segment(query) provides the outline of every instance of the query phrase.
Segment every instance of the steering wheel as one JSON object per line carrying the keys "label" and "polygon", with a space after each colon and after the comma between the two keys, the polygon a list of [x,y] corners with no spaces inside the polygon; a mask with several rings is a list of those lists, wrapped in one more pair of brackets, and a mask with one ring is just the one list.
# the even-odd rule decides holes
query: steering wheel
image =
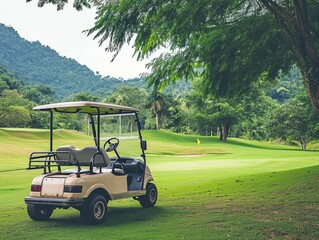
{"label": "steering wheel", "polygon": [[[107,151],[105,152],[110,152],[115,150],[119,144],[119,139],[114,137],[109,139],[104,143],[104,144],[103,148]],[[109,147],[107,149],[106,146],[108,143]]]}

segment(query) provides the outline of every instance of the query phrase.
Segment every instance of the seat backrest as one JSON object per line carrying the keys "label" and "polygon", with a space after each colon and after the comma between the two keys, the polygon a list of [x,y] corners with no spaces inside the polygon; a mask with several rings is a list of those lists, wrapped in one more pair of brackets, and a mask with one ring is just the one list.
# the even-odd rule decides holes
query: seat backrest
{"label": "seat backrest", "polygon": [[57,151],[57,161],[65,159],[66,155],[58,152],[64,151],[62,152],[69,152],[71,153],[71,157],[74,156],[79,162],[80,166],[89,166],[91,160],[94,156],[94,166],[99,167],[106,167],[110,165],[110,160],[104,149],[101,146],[98,154],[97,151],[97,147],[95,146],[88,146],[81,149],[76,148],[73,146],[62,146],[57,148],[56,153]]}
{"label": "seat backrest", "polygon": [[[73,158],[72,155],[72,150],[77,149],[73,146],[61,146],[57,148],[56,151],[57,164],[62,165],[68,165],[69,159],[70,157]],[[70,155],[71,152],[71,157]]]}

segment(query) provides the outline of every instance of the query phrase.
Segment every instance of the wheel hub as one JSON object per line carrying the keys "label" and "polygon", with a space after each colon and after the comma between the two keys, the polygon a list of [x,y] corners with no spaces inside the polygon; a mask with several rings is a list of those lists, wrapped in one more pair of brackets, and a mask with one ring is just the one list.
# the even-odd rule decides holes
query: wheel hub
{"label": "wheel hub", "polygon": [[95,204],[94,209],[94,215],[96,219],[102,219],[105,213],[105,206],[103,202],[101,201],[99,201]]}
{"label": "wheel hub", "polygon": [[150,192],[150,201],[153,202],[156,200],[156,193],[155,189],[152,189]]}

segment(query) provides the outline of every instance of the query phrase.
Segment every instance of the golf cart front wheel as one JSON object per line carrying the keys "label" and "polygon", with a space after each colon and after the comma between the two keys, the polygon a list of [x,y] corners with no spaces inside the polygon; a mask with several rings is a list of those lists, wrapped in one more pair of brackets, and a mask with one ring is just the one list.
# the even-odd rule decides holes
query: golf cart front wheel
{"label": "golf cart front wheel", "polygon": [[142,196],[139,197],[139,201],[142,206],[146,208],[151,207],[153,207],[156,203],[158,194],[156,186],[152,183],[148,183],[146,187],[146,194]]}
{"label": "golf cart front wheel", "polygon": [[44,221],[49,219],[52,214],[53,210],[53,207],[43,205],[27,204],[27,211],[30,218],[36,221]]}

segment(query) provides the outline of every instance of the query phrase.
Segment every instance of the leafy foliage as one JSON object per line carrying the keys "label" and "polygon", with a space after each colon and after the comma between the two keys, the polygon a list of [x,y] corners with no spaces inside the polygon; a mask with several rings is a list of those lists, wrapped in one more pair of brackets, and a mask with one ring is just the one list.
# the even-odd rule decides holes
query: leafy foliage
{"label": "leafy foliage", "polygon": [[279,138],[290,141],[295,140],[299,141],[300,145],[301,145],[303,150],[306,150],[306,146],[312,140],[317,138],[319,133],[319,125],[318,127],[319,118],[312,108],[306,96],[300,96],[290,99],[285,103],[273,111],[273,116],[269,127],[271,131],[271,135],[274,137]]}
{"label": "leafy foliage", "polygon": [[254,7],[244,1],[203,1],[197,2],[184,0],[172,2],[152,1],[142,1],[110,2],[98,4],[98,17],[95,25],[89,32],[102,43],[109,40],[107,50],[117,53],[125,43],[130,41],[136,35],[134,42],[138,58],[142,58],[164,45],[173,51],[168,54],[163,54],[150,65],[154,67],[152,73],[148,78],[151,85],[160,85],[186,78],[191,79],[198,74],[204,77],[205,90],[219,95],[232,94],[238,93],[238,90],[246,90],[252,80],[257,80],[261,73],[265,71],[273,78],[279,69],[288,67],[290,61],[281,61],[291,57],[290,43],[284,45],[276,44],[283,41],[283,37],[279,28],[271,14],[264,12],[260,8],[256,8],[255,14],[250,13]]}
{"label": "leafy foliage", "polygon": [[191,129],[197,133],[204,135],[208,135],[219,134],[221,141],[226,141],[230,133],[230,129],[238,122],[242,119],[242,105],[233,101],[227,101],[224,99],[208,98],[202,95],[198,89],[191,94],[186,98],[188,111],[188,130],[192,130]]}
{"label": "leafy foliage", "polygon": [[41,113],[37,113],[30,111],[32,107],[36,104],[42,104],[49,103],[53,98],[53,94],[52,90],[48,87],[43,85],[31,86],[26,85],[22,81],[18,80],[12,75],[8,73],[6,69],[0,66],[0,86],[4,86],[3,87],[0,92],[0,127],[47,127],[48,125],[43,123],[47,121],[47,116]]}
{"label": "leafy foliage", "polygon": [[300,94],[304,89],[302,81],[302,77],[299,69],[297,66],[293,65],[286,75],[281,71],[279,72],[278,77],[278,82],[275,86],[271,88],[268,94],[271,98],[276,99],[279,103],[283,103],[289,99]]}
{"label": "leafy foliage", "polygon": [[25,108],[21,106],[15,106],[3,107],[4,106],[0,107],[0,126],[3,127],[13,127],[11,126],[18,127],[27,127],[31,120],[31,117],[29,111]]}
{"label": "leafy foliage", "polygon": [[[293,63],[297,64],[301,71],[308,94],[314,108],[319,112],[319,21],[318,17],[319,3],[314,0],[303,1],[299,0],[291,1],[245,0],[226,1],[212,0],[195,1],[191,0],[169,1],[156,0],[152,1],[104,1],[86,0],[74,2],[75,7],[84,6],[88,7],[93,6],[97,7],[97,16],[95,25],[87,34],[94,34],[94,38],[99,40],[100,45],[107,42],[106,50],[115,53],[114,58],[125,43],[133,41],[137,58],[141,59],[163,46],[172,52],[162,56],[151,63],[153,70],[148,79],[149,83],[155,87],[162,86],[180,79],[192,79],[198,75],[204,79],[204,86],[207,93],[212,93],[216,96],[231,96],[245,92],[253,83],[257,81],[260,75],[266,72],[270,78],[274,78],[279,70],[287,71]],[[57,4],[58,8],[66,4],[67,0],[39,0],[39,4],[50,3]]]}

